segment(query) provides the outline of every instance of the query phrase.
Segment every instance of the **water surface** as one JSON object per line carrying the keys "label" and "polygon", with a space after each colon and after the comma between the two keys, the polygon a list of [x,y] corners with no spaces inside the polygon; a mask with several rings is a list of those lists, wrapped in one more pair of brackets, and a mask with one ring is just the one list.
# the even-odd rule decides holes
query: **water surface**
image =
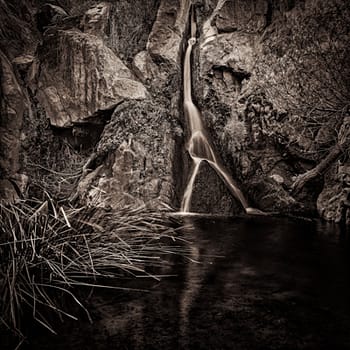
{"label": "water surface", "polygon": [[146,289],[150,292],[129,292],[111,291],[95,292],[90,305],[94,324],[84,321],[80,323],[70,322],[63,324],[60,336],[43,336],[33,330],[33,344],[24,348],[41,349],[247,349],[350,349],[350,247],[348,234],[333,225],[285,218],[255,217],[226,219],[220,218],[203,218],[194,216],[183,219],[195,226],[193,231],[183,232],[184,236],[192,242],[189,258],[169,254],[162,269],[153,272],[173,275],[158,282],[142,279],[124,282],[131,287]]}

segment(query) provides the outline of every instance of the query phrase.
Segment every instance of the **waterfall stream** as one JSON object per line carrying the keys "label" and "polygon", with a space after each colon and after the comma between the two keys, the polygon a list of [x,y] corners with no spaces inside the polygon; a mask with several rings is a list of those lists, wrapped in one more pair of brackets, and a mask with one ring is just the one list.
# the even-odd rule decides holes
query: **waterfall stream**
{"label": "waterfall stream", "polygon": [[193,46],[196,42],[196,24],[194,18],[194,12],[192,7],[191,16],[191,38],[189,39],[184,61],[184,112],[190,131],[190,138],[187,145],[187,150],[193,162],[193,169],[182,199],[181,208],[181,212],[190,212],[191,200],[194,184],[202,161],[206,161],[216,172],[226,185],[232,194],[241,204],[247,213],[262,214],[259,210],[250,208],[243,194],[224,167],[219,164],[214,151],[209,141],[204,128],[200,112],[194,104],[192,100],[191,81],[191,55]]}

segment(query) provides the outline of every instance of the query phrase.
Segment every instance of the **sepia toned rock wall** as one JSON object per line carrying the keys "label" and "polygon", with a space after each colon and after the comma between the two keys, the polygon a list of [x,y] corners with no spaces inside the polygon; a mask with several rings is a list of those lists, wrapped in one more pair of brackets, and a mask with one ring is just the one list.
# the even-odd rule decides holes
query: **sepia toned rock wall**
{"label": "sepia toned rock wall", "polygon": [[[68,169],[83,169],[71,196],[93,205],[117,207],[124,205],[148,203],[156,208],[161,201],[178,209],[190,170],[190,162],[184,148],[187,133],[182,110],[182,62],[189,31],[190,0],[114,1],[18,1],[14,4],[1,1],[0,42],[0,73],[1,116],[0,167],[4,197],[28,196],[27,185],[37,181],[38,169]],[[348,31],[349,4],[342,0],[333,0],[326,3],[319,0],[208,0],[193,1],[197,26],[197,41],[193,51],[193,99],[201,111],[208,133],[222,163],[238,184],[250,204],[266,211],[320,216],[328,220],[339,222],[349,221],[349,144],[348,140],[349,96]],[[230,214],[240,212],[238,207],[214,173],[203,167],[196,186],[194,208],[217,213]],[[77,156],[67,157],[67,147],[73,149]],[[333,152],[337,157],[326,157]]]}

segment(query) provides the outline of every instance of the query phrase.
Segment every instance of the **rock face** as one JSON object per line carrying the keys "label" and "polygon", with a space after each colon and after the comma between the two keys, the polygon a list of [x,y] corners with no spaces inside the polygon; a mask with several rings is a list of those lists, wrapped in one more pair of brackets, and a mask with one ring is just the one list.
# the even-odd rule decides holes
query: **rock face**
{"label": "rock face", "polygon": [[15,178],[19,176],[21,169],[21,141],[22,133],[21,131],[24,117],[31,113],[30,106],[28,98],[22,89],[13,70],[13,66],[4,53],[0,51],[0,123],[0,176],[3,180],[0,187],[1,198],[12,201],[18,198],[18,194],[14,186],[16,182]]}
{"label": "rock face", "polygon": [[[83,203],[113,208],[129,205],[147,204],[157,208],[161,202],[179,208],[191,165],[184,149],[185,129],[182,101],[182,60],[189,33],[190,6],[193,2],[197,27],[197,41],[193,51],[193,97],[202,114],[208,133],[222,163],[235,180],[250,204],[266,211],[291,212],[312,215],[317,213],[326,219],[338,222],[349,222],[349,148],[347,129],[350,71],[348,60],[349,7],[345,0],[320,1],[214,0],[199,1],[179,0],[96,1],[60,1],[18,1],[17,8],[0,1],[0,70],[1,119],[0,162],[2,196],[14,200],[26,192],[27,174],[29,186],[41,172],[67,174],[76,177],[76,163],[86,160],[83,175],[76,185],[78,196]],[[192,210],[222,214],[238,213],[242,210],[212,169],[203,163],[195,187]],[[332,160],[296,191],[296,180],[322,163],[323,159]]]}
{"label": "rock face", "polygon": [[162,94],[169,98],[177,101],[180,107],[180,94],[179,87],[181,84],[182,71],[181,67],[184,44],[188,26],[187,20],[189,16],[190,4],[190,0],[178,0],[174,1],[168,0],[162,0],[159,6],[156,19],[148,38],[146,49],[140,52],[134,57],[133,64],[136,72],[142,81],[158,94]]}
{"label": "rock face", "polygon": [[242,31],[242,30],[255,33],[263,30],[267,26],[268,18],[269,4],[267,0],[250,1],[238,0],[229,0],[225,1],[219,12],[214,16],[215,25],[219,33],[227,32]]}
{"label": "rock face", "polygon": [[292,170],[274,144],[270,129],[271,119],[278,115],[271,102],[267,101],[263,95],[250,91],[244,95],[242,91],[246,82],[254,72],[256,59],[256,54],[259,50],[259,43],[261,32],[267,24],[268,6],[267,1],[252,2],[226,1],[217,4],[210,17],[211,30],[207,29],[208,19],[202,18],[206,32],[200,39],[199,47],[196,51],[196,60],[200,62],[196,76],[195,86],[200,88],[195,90],[196,97],[199,101],[207,126],[210,130],[218,151],[223,158],[225,164],[235,176],[252,205],[274,211],[304,211],[306,207],[288,193],[288,188],[291,184]]}
{"label": "rock face", "polygon": [[[317,164],[326,153],[316,155],[324,146],[331,147],[334,136],[330,130],[340,130],[341,122],[337,125],[331,123],[315,126],[316,136],[307,129],[308,120],[300,115],[295,105],[308,107],[300,96],[312,99],[312,93],[307,88],[297,91],[295,75],[289,74],[287,85],[293,86],[293,98],[284,86],[286,78],[283,69],[288,69],[287,62],[294,52],[286,53],[282,58],[280,51],[275,51],[277,45],[284,45],[283,40],[292,33],[300,42],[302,34],[295,34],[299,29],[299,20],[313,11],[317,11],[317,4],[306,8],[302,2],[234,1],[226,0],[212,5],[207,12],[197,11],[197,16],[203,29],[195,53],[194,61],[199,63],[195,75],[195,95],[217,150],[223,158],[225,165],[239,182],[252,205],[272,211],[307,213],[313,215],[317,211],[328,220],[344,221],[348,220],[345,208],[347,202],[346,185],[340,183],[339,178],[345,176],[341,167],[341,175],[326,175],[326,181],[323,186],[322,175],[312,180],[298,193],[293,193],[293,183],[298,175],[307,171]],[[305,77],[305,84],[315,84],[320,89],[327,89],[326,84],[314,72],[310,78]],[[344,45],[342,33],[337,26],[337,22],[333,19],[333,25],[338,34],[338,45]],[[313,46],[313,65],[316,61],[321,48]],[[327,15],[324,8],[316,15],[320,18]],[[317,31],[316,22],[306,32]],[[329,49],[329,57],[336,57],[335,53]],[[345,165],[350,161],[345,155]],[[286,95],[290,99],[290,103],[286,103]],[[345,118],[342,113],[338,120]],[[322,119],[321,115],[314,117]]]}
{"label": "rock face", "polygon": [[128,205],[144,205],[147,200],[147,204],[156,207],[162,203],[171,204],[175,197],[175,187],[176,171],[174,159],[177,149],[175,138],[181,138],[181,130],[175,119],[174,121],[167,109],[151,100],[146,100],[141,102],[131,101],[125,102],[116,108],[109,123],[106,127],[97,146],[96,153],[89,162],[90,172],[80,183],[79,190],[81,197],[85,199],[87,203],[99,206],[116,208]]}
{"label": "rock face", "polygon": [[244,212],[243,208],[239,202],[227,189],[226,185],[218,175],[206,162],[202,162],[200,166],[198,175],[194,184],[193,194],[192,196],[190,210],[194,212],[206,214],[225,215],[240,214]]}
{"label": "rock face", "polygon": [[22,90],[14,73],[12,65],[4,54],[5,53],[0,52],[1,85],[0,88],[1,98],[1,136],[1,154],[0,167],[2,176],[12,175],[19,171],[20,167],[19,157],[20,145],[20,135],[24,114],[28,108],[27,102]]}
{"label": "rock face", "polygon": [[148,95],[144,86],[138,82],[132,73],[116,55],[104,44],[103,40],[93,35],[81,32],[75,29],[69,30],[60,30],[52,34],[48,32],[44,38],[41,70],[38,85],[39,89],[38,96],[39,101],[44,108],[50,120],[52,125],[59,127],[69,127],[72,123],[81,121],[93,115],[96,111],[110,109],[126,98],[137,99],[144,99]]}
{"label": "rock face", "polygon": [[180,64],[182,59],[182,50],[181,46],[185,32],[189,15],[190,1],[188,0],[178,0],[174,1],[170,0],[163,0],[160,5],[155,23],[154,24],[147,43],[147,50],[153,59],[157,61],[163,61],[163,63],[180,68]]}
{"label": "rock face", "polygon": [[[178,188],[181,166],[181,157],[182,131],[179,121],[179,113],[175,105],[179,103],[180,95],[178,89],[181,71],[181,64],[182,42],[189,10],[189,1],[183,1],[176,4],[168,1],[161,1],[154,24],[148,38],[147,44],[133,59],[133,67],[136,75],[148,88],[154,98],[132,102],[130,92],[125,91],[129,97],[128,101],[119,105],[115,110],[109,123],[106,127],[97,146],[97,150],[89,162],[94,170],[84,177],[79,185],[79,193],[81,198],[91,204],[114,208],[126,205],[135,205],[146,204],[156,208],[164,203],[172,206],[180,201]],[[111,45],[118,51],[122,49],[116,43]],[[142,99],[136,96],[135,100]]]}
{"label": "rock face", "polygon": [[350,222],[350,164],[342,165],[337,165],[332,166],[332,167],[325,177],[325,186],[317,200],[317,207],[319,212],[322,217],[329,221],[334,221],[337,223],[343,222],[345,217],[345,222]]}

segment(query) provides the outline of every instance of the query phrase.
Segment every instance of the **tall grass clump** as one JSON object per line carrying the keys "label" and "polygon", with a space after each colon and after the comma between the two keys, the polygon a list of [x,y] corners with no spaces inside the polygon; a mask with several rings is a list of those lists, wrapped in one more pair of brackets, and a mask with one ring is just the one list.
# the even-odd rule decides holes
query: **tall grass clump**
{"label": "tall grass clump", "polygon": [[107,211],[103,209],[58,207],[48,195],[47,201],[25,201],[15,204],[0,204],[0,291],[1,295],[0,320],[3,325],[21,335],[22,322],[24,315],[28,316],[28,311],[36,321],[54,333],[54,328],[50,323],[50,313],[64,317],[76,318],[75,316],[65,309],[62,296],[66,296],[84,309],[88,313],[78,297],[77,291],[84,287],[109,287],[116,288],[114,281],[124,275],[157,277],[146,272],[147,266],[160,266],[164,263],[163,254],[178,254],[183,251],[182,244],[171,244],[169,240],[178,241],[172,219],[161,212],[150,211],[143,208],[134,209],[126,208],[119,211]]}

